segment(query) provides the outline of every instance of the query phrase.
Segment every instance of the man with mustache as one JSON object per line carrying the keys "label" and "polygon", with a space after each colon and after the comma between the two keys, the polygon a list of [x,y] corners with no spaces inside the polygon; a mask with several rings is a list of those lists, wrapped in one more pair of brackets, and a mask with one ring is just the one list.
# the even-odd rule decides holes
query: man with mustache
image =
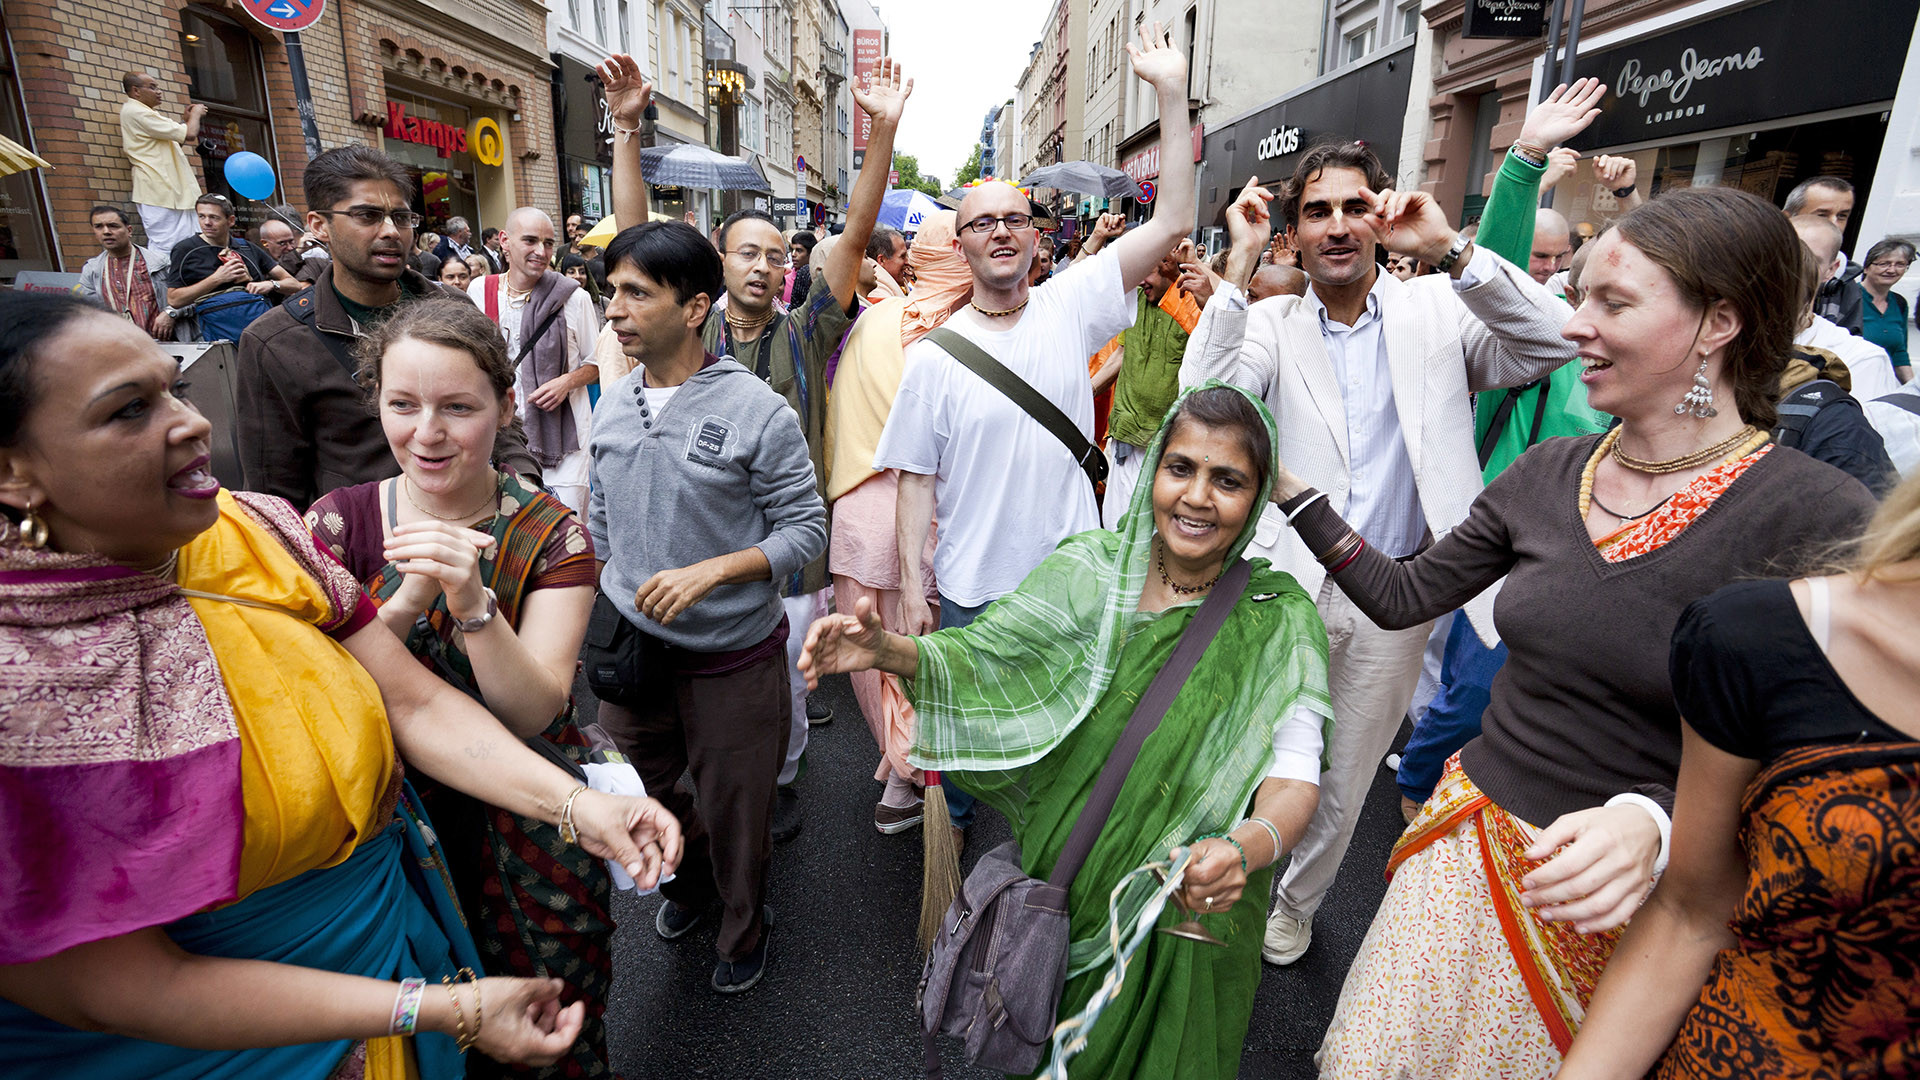
{"label": "man with mustache", "polygon": [[[725,294],[705,318],[701,340],[712,355],[735,359],[785,397],[801,423],[817,480],[825,476],[826,366],[859,311],[859,275],[884,195],[893,139],[913,83],[891,59],[882,57],[871,74],[851,88],[856,102],[873,120],[866,161],[849,194],[846,227],[824,259],[815,259],[809,294],[790,309],[778,301],[791,259],[787,240],[766,212],[744,209],[725,218],[714,236],[722,258]],[[792,633],[787,641],[792,711],[786,761],[778,778],[773,828],[775,842],[790,840],[802,827],[798,798],[794,788],[810,722],[826,723],[832,712],[806,703],[805,681],[795,668],[807,627],[826,612],[827,560],[823,550],[790,580],[779,583]],[[632,141],[653,91],[632,56],[610,56],[598,69],[614,125],[613,208],[616,220],[642,222],[650,219],[637,142]]]}
{"label": "man with mustache", "polygon": [[481,278],[468,285],[468,296],[500,326],[517,369],[515,395],[532,454],[540,463],[547,487],[584,519],[587,507],[589,460],[587,450],[592,409],[588,387],[598,381],[598,369],[591,355],[601,326],[591,297],[577,282],[550,268],[555,256],[555,229],[550,217],[535,207],[521,207],[508,217],[502,244],[507,272]]}
{"label": "man with mustache", "polygon": [[[353,376],[359,365],[351,350],[363,329],[385,319],[404,304],[428,296],[459,296],[405,267],[419,218],[409,207],[410,179],[405,168],[375,149],[352,144],[327,151],[311,160],[303,176],[308,228],[333,254],[312,285],[251,324],[240,338],[236,379],[238,447],[245,489],[283,496],[301,510],[330,490],[396,476],[400,471],[364,390]],[[496,457],[524,476],[539,480],[538,466],[526,453],[524,434],[516,423],[496,440]]]}
{"label": "man with mustache", "polygon": [[[1250,307],[1235,284],[1246,280],[1269,241],[1271,193],[1252,183],[1227,212],[1232,248],[1223,284],[1210,301],[1205,339],[1196,335],[1180,373],[1183,387],[1215,376],[1261,394],[1279,421],[1281,459],[1316,483],[1364,536],[1391,557],[1409,556],[1461,521],[1483,484],[1473,439],[1469,393],[1528,383],[1573,360],[1575,348],[1559,334],[1572,312],[1526,272],[1456,232],[1427,193],[1390,191],[1391,178],[1364,144],[1330,141],[1303,154],[1276,207],[1311,285],[1303,297],[1281,296]],[[1313,918],[1346,851],[1374,773],[1410,707],[1431,625],[1383,631],[1355,608],[1299,540],[1286,530],[1262,530],[1248,551],[1293,574],[1316,599],[1329,631],[1334,727],[1321,780],[1321,802],[1279,885],[1262,952],[1268,963],[1291,964],[1308,950]],[[1377,265],[1379,247],[1432,264],[1442,272],[1404,283]],[[1493,643],[1491,589],[1465,606],[1473,627]]]}

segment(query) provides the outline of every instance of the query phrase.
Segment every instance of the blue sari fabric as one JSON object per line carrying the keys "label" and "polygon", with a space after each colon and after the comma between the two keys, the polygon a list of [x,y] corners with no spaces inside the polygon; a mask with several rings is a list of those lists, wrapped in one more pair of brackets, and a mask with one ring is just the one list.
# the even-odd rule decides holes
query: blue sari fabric
{"label": "blue sari fabric", "polygon": [[[480,971],[477,951],[433,856],[431,827],[409,806],[414,797],[409,789],[392,826],[358,846],[345,863],[311,871],[253,894],[238,903],[176,921],[164,929],[183,950],[201,956],[255,959],[390,980],[421,975],[433,983],[465,966]],[[327,1080],[354,1045],[353,1040],[234,1051],[193,1050],[114,1035],[75,1030],[6,1000],[0,1000],[0,1073],[15,1076],[170,1080],[268,1078],[276,1080]],[[413,1042],[423,1080],[456,1080],[464,1074],[463,1058],[451,1037],[422,1033]],[[228,1006],[243,1012],[248,1003],[236,1000]]]}

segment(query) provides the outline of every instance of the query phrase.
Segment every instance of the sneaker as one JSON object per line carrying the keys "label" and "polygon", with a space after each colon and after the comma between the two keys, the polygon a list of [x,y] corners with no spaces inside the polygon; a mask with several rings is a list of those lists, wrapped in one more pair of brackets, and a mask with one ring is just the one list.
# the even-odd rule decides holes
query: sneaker
{"label": "sneaker", "polygon": [[671,900],[666,900],[659,909],[656,918],[656,933],[664,940],[675,940],[685,935],[704,919],[704,910],[686,907],[680,905]]}
{"label": "sneaker", "polygon": [[915,800],[912,804],[902,807],[891,806],[882,801],[875,806],[873,818],[875,827],[881,834],[892,835],[905,831],[921,824],[924,816],[924,800]]}
{"label": "sneaker", "polygon": [[772,839],[775,844],[785,843],[795,838],[802,829],[802,818],[798,796],[791,785],[777,786],[772,821]]}
{"label": "sneaker", "polygon": [[834,713],[830,706],[818,701],[813,695],[808,695],[805,702],[805,708],[808,724],[812,726],[824,725],[833,721]]}
{"label": "sneaker", "polygon": [[1262,950],[1262,957],[1266,962],[1281,966],[1291,965],[1303,956],[1311,944],[1312,932],[1311,919],[1299,920],[1275,910],[1270,916],[1267,923]]}
{"label": "sneaker", "polygon": [[763,908],[763,929],[756,947],[747,955],[736,961],[720,960],[716,962],[710,985],[718,993],[729,995],[740,994],[754,987],[765,975],[770,953],[770,938],[774,923],[774,913],[769,905]]}

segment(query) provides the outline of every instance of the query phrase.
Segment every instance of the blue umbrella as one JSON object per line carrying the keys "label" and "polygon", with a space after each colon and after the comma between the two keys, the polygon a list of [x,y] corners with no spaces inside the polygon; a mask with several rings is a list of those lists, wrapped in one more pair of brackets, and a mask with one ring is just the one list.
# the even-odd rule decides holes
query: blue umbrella
{"label": "blue umbrella", "polygon": [[894,189],[885,194],[877,219],[878,223],[906,232],[916,231],[925,218],[946,208],[918,189]]}

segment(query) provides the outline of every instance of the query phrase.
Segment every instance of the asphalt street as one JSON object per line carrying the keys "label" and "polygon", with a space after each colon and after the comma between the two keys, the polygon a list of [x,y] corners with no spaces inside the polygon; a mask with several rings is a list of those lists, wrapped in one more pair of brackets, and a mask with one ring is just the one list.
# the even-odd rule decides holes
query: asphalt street
{"label": "asphalt street", "polygon": [[[879,756],[844,675],[827,680],[819,693],[836,711],[833,722],[813,728],[799,785],[806,825],[796,840],[775,849],[769,899],[776,916],[769,973],[760,985],[740,997],[724,998],[710,990],[715,918],[675,942],[660,941],[652,927],[660,898],[617,894],[616,976],[607,1018],[614,1067],[627,1080],[676,1080],[687,1077],[870,1080],[920,1077],[921,1050],[912,1004],[919,973],[915,936],[921,877],[920,830],[884,837],[870,823],[882,786],[871,778]],[[1380,770],[1353,845],[1317,920],[1311,952],[1290,968],[1265,967],[1240,1072],[1242,1080],[1313,1078],[1312,1055],[1331,1016],[1347,968],[1384,893],[1382,870],[1400,825],[1398,795],[1389,772]],[[1009,837],[1007,825],[983,805],[962,865]],[[979,1080],[1000,1075],[967,1067],[949,1052],[945,1075],[953,1080]]]}

